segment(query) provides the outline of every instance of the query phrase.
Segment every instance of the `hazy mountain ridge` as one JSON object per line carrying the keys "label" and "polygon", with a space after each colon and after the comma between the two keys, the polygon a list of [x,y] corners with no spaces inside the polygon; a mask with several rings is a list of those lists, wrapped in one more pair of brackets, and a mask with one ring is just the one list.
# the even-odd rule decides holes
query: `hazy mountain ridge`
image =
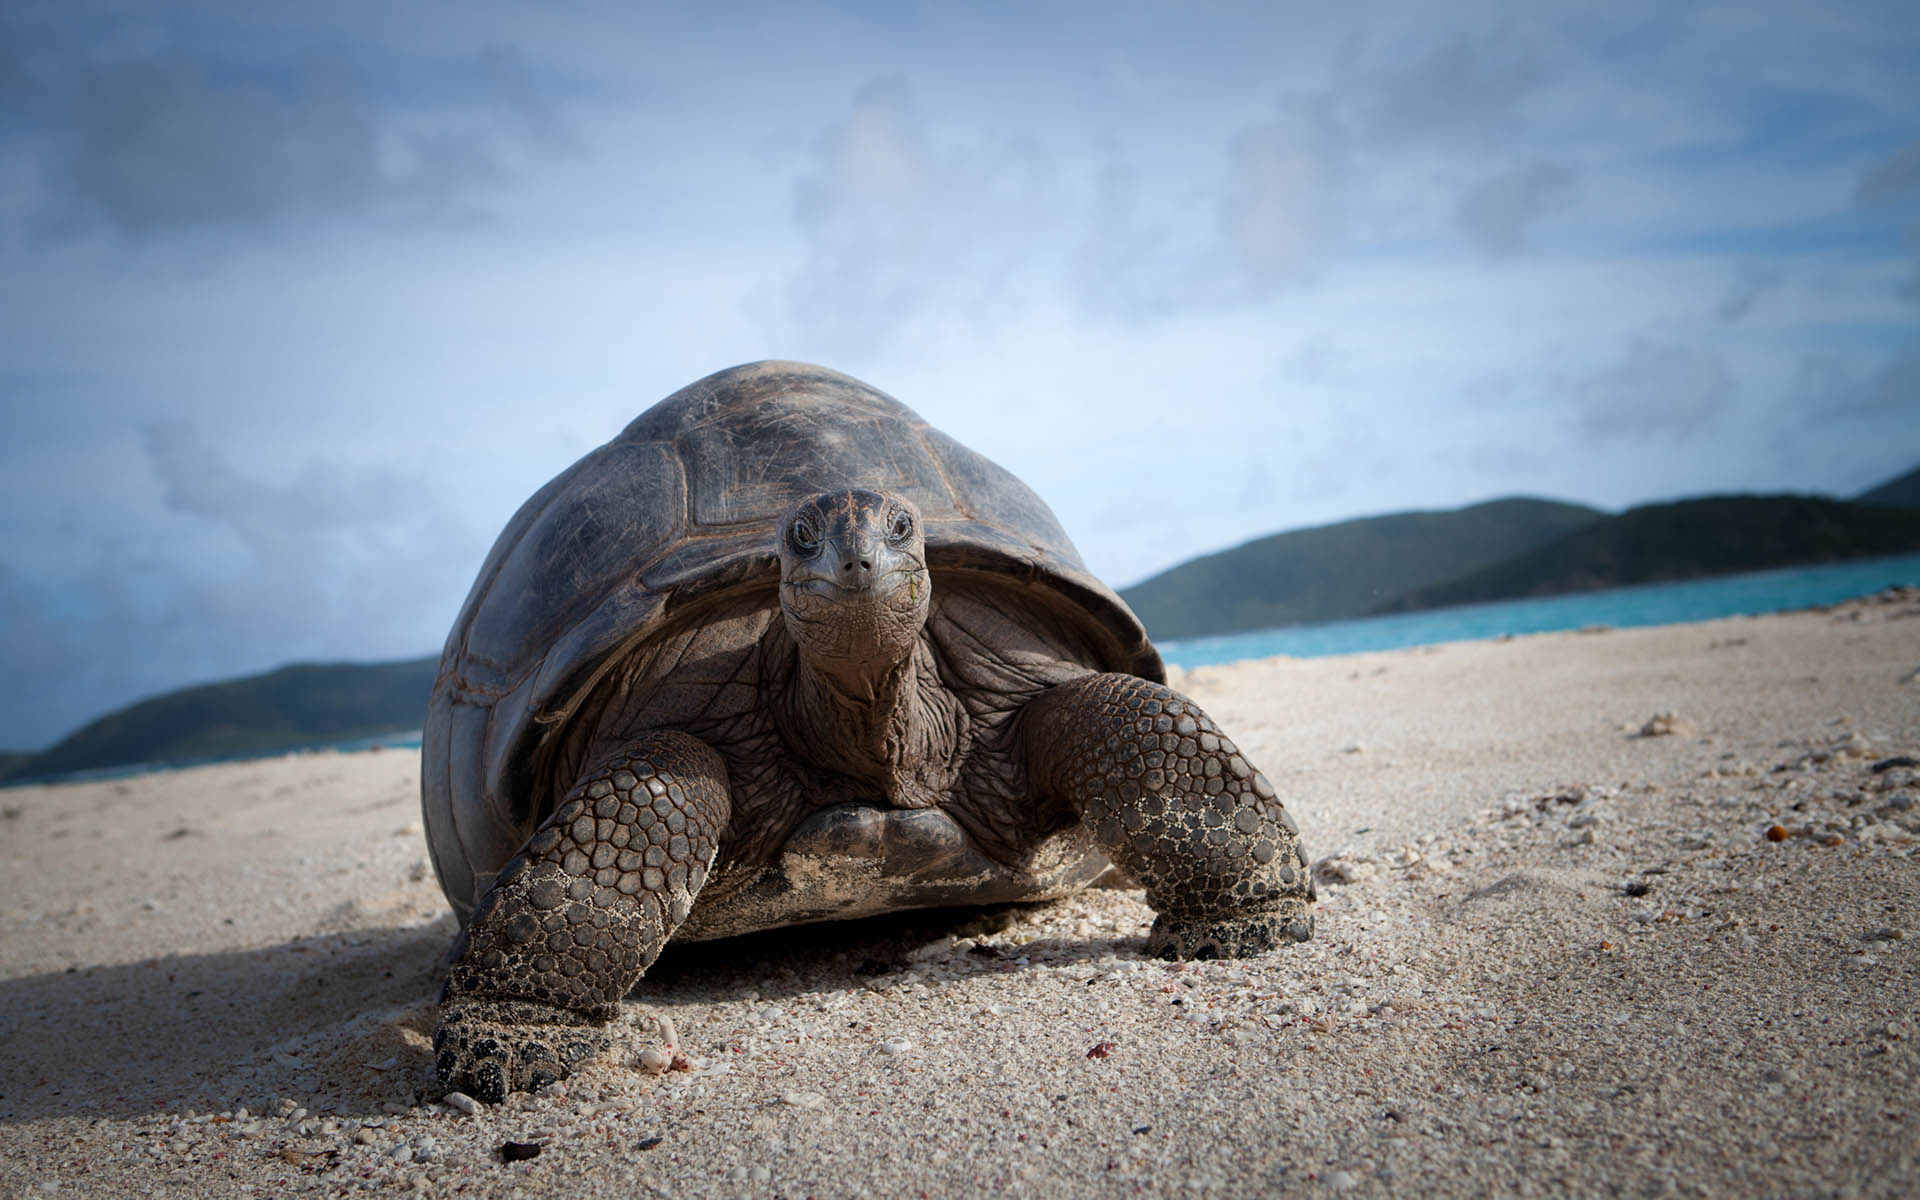
{"label": "hazy mountain ridge", "polygon": [[1584,506],[1534,498],[1505,498],[1454,510],[1401,512],[1274,534],[1178,565],[1119,593],[1157,639],[1182,638],[1347,618],[1368,614],[1417,588],[1437,584],[1541,546],[1606,518],[1604,512]]}
{"label": "hazy mountain ridge", "polygon": [[1416,589],[1373,611],[1396,612],[1677,581],[1784,567],[1814,565],[1920,551],[1920,509],[1858,503],[1811,496],[1716,496],[1638,507],[1513,558],[1433,586]]}
{"label": "hazy mountain ridge", "polygon": [[192,687],[152,697],[96,719],[40,753],[0,755],[0,780],[11,783],[60,777],[78,771],[136,764],[182,763],[291,750],[305,746],[411,730],[421,727],[438,657],[379,663],[294,664],[260,675]]}
{"label": "hazy mountain ridge", "polygon": [[1920,506],[1920,466],[1903,475],[1887,481],[1861,494],[1855,498],[1858,503],[1914,508]]}

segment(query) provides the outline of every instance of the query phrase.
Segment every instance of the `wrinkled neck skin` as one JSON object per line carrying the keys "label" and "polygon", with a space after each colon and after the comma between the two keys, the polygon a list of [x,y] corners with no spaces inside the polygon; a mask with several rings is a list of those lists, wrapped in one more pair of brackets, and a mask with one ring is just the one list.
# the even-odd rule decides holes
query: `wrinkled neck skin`
{"label": "wrinkled neck skin", "polygon": [[813,701],[849,715],[890,711],[900,705],[903,696],[910,695],[917,672],[917,639],[903,656],[865,663],[852,663],[810,655],[802,648],[798,657],[797,682]]}
{"label": "wrinkled neck skin", "polygon": [[797,636],[795,661],[785,707],[789,739],[800,756],[818,767],[868,783],[896,807],[925,808],[936,803],[960,736],[960,707],[941,685],[932,654],[917,628],[909,644],[899,654],[858,661],[812,654]]}
{"label": "wrinkled neck skin", "polygon": [[919,722],[916,654],[855,674],[822,664],[801,653],[794,683],[797,713],[808,736],[807,758],[861,777],[888,776],[908,754]]}

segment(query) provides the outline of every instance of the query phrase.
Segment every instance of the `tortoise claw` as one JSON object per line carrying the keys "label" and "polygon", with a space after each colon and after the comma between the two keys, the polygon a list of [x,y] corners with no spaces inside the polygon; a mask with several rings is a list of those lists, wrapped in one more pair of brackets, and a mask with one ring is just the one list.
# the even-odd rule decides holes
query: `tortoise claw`
{"label": "tortoise claw", "polygon": [[434,1039],[436,1073],[441,1084],[487,1103],[501,1103],[512,1091],[533,1091],[568,1077],[575,1069],[614,1044],[611,1027],[586,1021],[578,1012],[530,1002],[457,999],[445,1005]]}
{"label": "tortoise claw", "polygon": [[1148,952],[1164,960],[1197,960],[1250,957],[1283,946],[1312,939],[1313,918],[1304,902],[1292,898],[1273,909],[1205,918],[1179,918],[1164,914],[1158,916],[1149,935]]}

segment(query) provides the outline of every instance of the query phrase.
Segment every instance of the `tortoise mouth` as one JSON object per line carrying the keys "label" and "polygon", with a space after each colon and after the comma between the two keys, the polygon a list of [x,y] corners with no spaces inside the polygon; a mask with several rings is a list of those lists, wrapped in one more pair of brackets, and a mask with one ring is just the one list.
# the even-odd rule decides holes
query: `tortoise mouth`
{"label": "tortoise mouth", "polygon": [[925,592],[925,571],[915,566],[903,566],[895,569],[844,583],[828,577],[817,575],[783,581],[783,590],[840,604],[866,604],[889,601],[902,592],[910,604],[918,604],[919,594]]}
{"label": "tortoise mouth", "polygon": [[918,636],[928,614],[929,590],[924,571],[903,567],[846,586],[818,576],[784,581],[780,590],[781,605],[789,628],[809,658],[820,664],[883,664],[895,662],[905,655]]}

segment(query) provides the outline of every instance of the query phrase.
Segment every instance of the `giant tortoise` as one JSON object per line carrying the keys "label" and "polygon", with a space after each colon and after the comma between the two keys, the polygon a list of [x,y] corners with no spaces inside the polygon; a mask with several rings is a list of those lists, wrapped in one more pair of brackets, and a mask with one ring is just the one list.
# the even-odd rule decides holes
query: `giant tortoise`
{"label": "giant tortoise", "polygon": [[1021,482],[872,387],[821,367],[769,361],[721,371],[670,396],[541,489],[513,517],[486,560],[444,647],[423,738],[423,813],[432,862],[463,929],[452,955],[434,1047],[440,1079],[488,1101],[559,1078],[605,1045],[618,1005],[667,943],[913,907],[1046,899],[1083,887],[1114,863],[1139,882],[1157,915],[1147,948],[1166,957],[1241,956],[1310,937],[1312,889],[1296,829],[1268,782],[1194,703],[1167,687],[1162,662],[1130,609],[1087,570],[1049,508]]}

